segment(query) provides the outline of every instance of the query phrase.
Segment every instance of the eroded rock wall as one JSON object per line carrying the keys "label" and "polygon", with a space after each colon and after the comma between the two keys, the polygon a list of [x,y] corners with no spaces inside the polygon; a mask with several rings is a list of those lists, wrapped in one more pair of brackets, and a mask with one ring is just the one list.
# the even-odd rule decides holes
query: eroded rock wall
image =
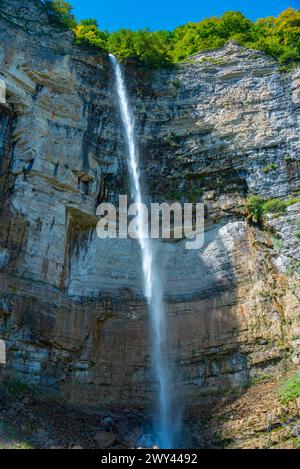
{"label": "eroded rock wall", "polygon": [[[22,1],[4,1],[0,5],[0,72],[7,85],[7,104],[1,105],[0,152],[1,223],[0,229],[0,331],[8,346],[7,376],[36,385],[47,393],[81,405],[98,406],[148,406],[156,386],[151,371],[148,315],[141,288],[141,267],[137,243],[133,240],[100,240],[95,236],[96,208],[100,201],[117,201],[119,194],[128,193],[125,147],[120,120],[116,110],[112,74],[106,54],[74,47],[72,35],[50,25],[37,2],[30,2],[31,8],[24,8]],[[187,407],[197,405],[202,396],[220,393],[245,385],[255,376],[275,373],[298,361],[300,329],[298,257],[300,244],[297,235],[300,205],[296,198],[299,191],[299,70],[283,75],[273,60],[256,51],[250,51],[229,42],[223,49],[206,52],[175,68],[153,71],[129,62],[124,68],[135,113],[145,183],[152,200],[204,201],[206,205],[205,247],[199,252],[185,250],[185,241],[157,243],[165,286],[169,343],[174,385]],[[265,229],[247,224],[244,209],[245,197],[252,192],[265,197],[295,198],[295,202],[279,217],[269,216]],[[282,242],[276,244],[270,233]]]}

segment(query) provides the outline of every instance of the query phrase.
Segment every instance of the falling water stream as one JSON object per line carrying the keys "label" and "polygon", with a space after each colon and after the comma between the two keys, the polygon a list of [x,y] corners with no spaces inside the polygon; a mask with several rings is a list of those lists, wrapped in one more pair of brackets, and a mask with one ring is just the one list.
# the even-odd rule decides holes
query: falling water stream
{"label": "falling water stream", "polygon": [[[166,347],[166,326],[162,287],[158,274],[155,258],[155,252],[152,239],[144,237],[143,214],[141,210],[137,210],[137,238],[141,249],[143,274],[144,293],[147,300],[151,320],[152,330],[152,358],[154,373],[159,384],[158,409],[158,422],[155,431],[157,440],[156,442],[160,448],[172,448],[174,443],[174,434],[175,430],[173,421],[171,404],[172,400],[169,376],[169,369],[165,351]],[[130,175],[131,191],[131,196],[138,207],[143,201],[143,193],[141,185],[139,156],[138,147],[135,137],[135,133],[134,118],[130,107],[123,75],[120,65],[115,56],[110,55],[110,60],[112,64],[114,72],[117,94],[119,109],[123,124],[128,151],[127,162]]]}

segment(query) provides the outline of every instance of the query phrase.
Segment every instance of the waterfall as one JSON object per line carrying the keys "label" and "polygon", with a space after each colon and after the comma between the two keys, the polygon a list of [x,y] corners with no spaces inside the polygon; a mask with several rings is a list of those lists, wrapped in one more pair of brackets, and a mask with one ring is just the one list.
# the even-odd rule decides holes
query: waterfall
{"label": "waterfall", "polygon": [[[152,359],[154,372],[159,385],[157,443],[161,448],[172,448],[174,437],[175,428],[172,419],[172,412],[171,405],[172,399],[170,387],[169,370],[166,354],[166,323],[162,287],[157,271],[155,259],[155,253],[152,239],[144,237],[143,224],[143,215],[141,210],[138,210],[137,219],[137,237],[141,249],[144,291],[151,319],[152,333]],[[127,161],[130,175],[131,191],[132,198],[136,204],[142,203],[143,199],[140,174],[140,168],[138,146],[135,139],[135,133],[134,118],[129,103],[125,84],[121,68],[115,56],[110,55],[110,59],[114,71],[118,102],[128,150]]]}

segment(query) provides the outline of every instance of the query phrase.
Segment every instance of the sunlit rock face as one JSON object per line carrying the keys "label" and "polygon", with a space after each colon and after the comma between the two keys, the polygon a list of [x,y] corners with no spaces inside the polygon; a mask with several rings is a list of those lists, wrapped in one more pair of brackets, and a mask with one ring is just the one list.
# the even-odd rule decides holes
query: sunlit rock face
{"label": "sunlit rock face", "polygon": [[[120,120],[116,111],[112,72],[106,55],[73,46],[72,35],[51,27],[36,2],[30,1],[31,9],[20,0],[3,0],[0,7],[0,72],[7,85],[7,104],[1,105],[0,124],[0,311],[1,337],[7,341],[7,376],[41,387],[44,392],[83,406],[148,407],[156,387],[151,370],[148,314],[141,288],[141,263],[137,242],[133,240],[99,240],[95,234],[97,204],[102,201],[118,202],[118,195],[129,193],[124,144]],[[247,385],[253,377],[276,372],[298,361],[300,336],[298,267],[300,203],[294,202],[282,215],[267,217],[265,231],[246,222],[244,207],[246,194],[256,193],[264,197],[296,198],[300,187],[299,130],[300,76],[298,70],[282,75],[273,59],[230,43],[223,48],[200,54],[187,63],[171,69],[151,71],[135,63],[126,63],[125,74],[135,112],[145,185],[153,201],[204,201],[206,205],[205,245],[200,252],[185,250],[185,241],[157,242],[167,305],[169,348],[174,385],[187,408],[197,406],[202,397]]]}

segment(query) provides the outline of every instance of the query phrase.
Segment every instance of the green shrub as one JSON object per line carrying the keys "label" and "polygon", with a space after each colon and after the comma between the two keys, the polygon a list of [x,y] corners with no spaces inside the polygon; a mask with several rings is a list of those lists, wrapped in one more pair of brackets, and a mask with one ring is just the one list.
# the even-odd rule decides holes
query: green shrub
{"label": "green shrub", "polygon": [[271,236],[271,238],[273,242],[274,248],[276,251],[280,251],[284,246],[284,244],[282,240],[273,236]]}
{"label": "green shrub", "polygon": [[285,203],[286,207],[288,207],[295,204],[300,202],[300,197],[295,197],[293,198],[292,198],[286,201]]}
{"label": "green shrub", "polygon": [[72,7],[70,3],[63,0],[44,0],[44,8],[49,18],[50,22],[51,22],[63,28],[68,29],[73,29],[76,25],[76,21],[74,16],[72,13]]}
{"label": "green shrub", "polygon": [[285,211],[286,207],[286,206],[285,202],[280,200],[281,199],[272,199],[265,201],[263,204],[263,213],[281,213]]}
{"label": "green shrub", "polygon": [[274,163],[269,163],[269,164],[262,168],[262,172],[266,174],[270,172],[271,171],[278,169],[278,164]]}
{"label": "green shrub", "polygon": [[270,380],[270,375],[266,374],[261,374],[261,375],[250,378],[250,380],[248,386],[249,387],[254,386],[256,385],[267,381]]}
{"label": "green shrub", "polygon": [[108,51],[121,59],[124,58],[134,58],[139,60],[151,67],[156,67],[166,65],[172,62],[169,53],[167,36],[160,32],[151,32],[146,29],[138,31],[132,31],[128,29],[122,29],[109,35],[107,44]]}
{"label": "green shrub", "polygon": [[296,237],[300,239],[300,229],[299,229],[295,231],[294,234]]}
{"label": "green shrub", "polygon": [[188,200],[189,203],[198,203],[203,195],[203,189],[199,188],[195,188],[193,189],[189,189],[191,190],[187,191],[186,196]]}
{"label": "green shrub", "polygon": [[284,382],[281,389],[281,399],[283,403],[288,403],[288,402],[297,398],[300,397],[300,372],[298,372]]}
{"label": "green shrub", "polygon": [[259,223],[263,221],[267,213],[274,213],[278,214],[286,212],[286,208],[300,201],[300,198],[296,198],[290,199],[286,201],[281,201],[283,200],[277,198],[265,200],[260,197],[256,195],[249,195],[246,201],[246,211],[247,219],[255,223]]}
{"label": "green shrub", "polygon": [[252,221],[255,223],[259,223],[262,221],[263,215],[263,208],[264,200],[260,197],[255,195],[251,195],[247,198],[246,203],[246,207],[245,205],[246,210],[247,220]]}
{"label": "green shrub", "polygon": [[107,45],[108,33],[100,31],[97,21],[93,19],[89,19],[87,20],[83,20],[76,26],[74,30],[76,38],[75,42],[79,45],[96,47],[107,51]]}

